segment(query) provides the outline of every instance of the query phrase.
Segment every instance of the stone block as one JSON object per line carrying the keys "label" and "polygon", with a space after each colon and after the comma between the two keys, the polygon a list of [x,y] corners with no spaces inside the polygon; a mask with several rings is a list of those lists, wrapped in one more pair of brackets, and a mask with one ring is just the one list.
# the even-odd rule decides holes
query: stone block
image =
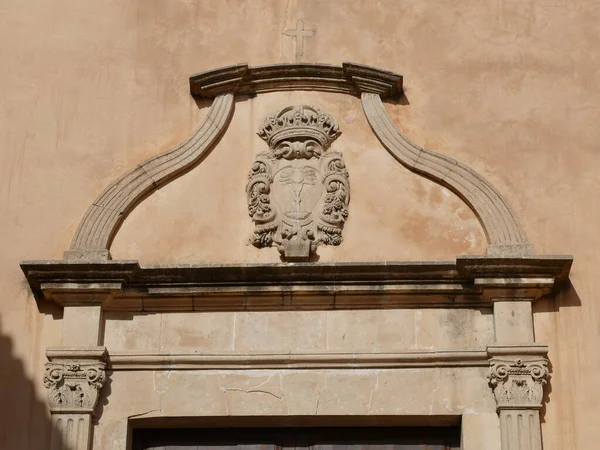
{"label": "stone block", "polygon": [[330,352],[380,352],[404,350],[414,348],[416,343],[415,326],[415,310],[407,309],[400,310],[357,310],[331,311],[327,313],[327,347]]}
{"label": "stone block", "polygon": [[418,349],[483,349],[488,345],[494,342],[493,310],[467,309],[424,309],[415,311],[416,334],[415,345]]}
{"label": "stone block", "polygon": [[278,312],[235,312],[235,338],[234,347],[235,351],[270,352],[296,352],[325,351],[327,340],[326,326],[327,322],[327,311],[282,311]]}
{"label": "stone block", "polygon": [[101,334],[101,324],[102,316],[101,305],[95,306],[69,306],[64,308],[63,319],[62,346],[68,347],[71,346],[96,346],[100,344]]}
{"label": "stone block", "polygon": [[524,344],[534,342],[533,319],[531,301],[496,301],[494,304],[494,320],[496,343],[501,344]]}
{"label": "stone block", "polygon": [[169,353],[178,351],[197,352],[227,352],[233,350],[234,328],[234,312],[195,312],[193,313],[166,313],[162,315],[160,346],[161,351]]}
{"label": "stone block", "polygon": [[162,315],[153,313],[147,314],[138,314],[115,312],[105,312],[104,344],[110,352],[118,351],[158,351],[159,347],[159,339]]}

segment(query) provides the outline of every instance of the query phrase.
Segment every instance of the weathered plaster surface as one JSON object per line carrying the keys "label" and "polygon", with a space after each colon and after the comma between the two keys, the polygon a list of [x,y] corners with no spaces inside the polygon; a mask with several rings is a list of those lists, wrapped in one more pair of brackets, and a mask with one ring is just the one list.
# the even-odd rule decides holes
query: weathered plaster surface
{"label": "weathered plaster surface", "polygon": [[[1,358],[0,404],[11,412],[0,417],[0,448],[43,448],[49,441],[50,422],[46,412],[42,382],[45,347],[61,345],[61,312],[54,310],[39,311],[17,264],[31,258],[60,259],[89,203],[112,180],[137,163],[187,138],[205,114],[189,96],[188,75],[241,60],[256,65],[294,59],[293,40],[281,34],[300,18],[317,33],[305,41],[305,60],[339,64],[346,59],[403,72],[409,105],[386,105],[391,116],[415,142],[469,164],[492,182],[506,196],[538,253],[574,253],[576,262],[569,286],[551,299],[534,304],[535,339],[549,344],[552,367],[551,391],[542,419],[545,450],[584,450],[600,438],[597,417],[600,311],[594,300],[600,292],[598,214],[600,207],[597,143],[600,139],[597,76],[599,68],[599,3],[569,0],[485,1],[447,4],[406,0],[352,1],[252,1],[240,8],[237,1],[177,2],[169,1],[99,2],[4,0],[0,17],[0,40],[4,70],[0,72],[0,188]],[[481,253],[483,240],[476,219],[460,201],[440,188],[405,171],[380,147],[362,118],[358,99],[307,93],[304,98],[327,107],[345,127],[339,142],[353,177],[352,217],[344,232],[346,242],[338,248],[318,250],[323,261],[367,259],[450,259],[457,253]],[[271,261],[272,255],[245,247],[245,225],[233,218],[244,212],[243,186],[247,168],[260,141],[253,136],[258,119],[293,96],[274,94],[236,103],[235,133],[226,136],[201,167],[148,199],[127,221],[114,246],[118,257],[138,257],[144,262]],[[119,378],[104,409],[96,439],[111,448],[110,433],[122,440],[125,415],[157,409],[156,392],[139,396],[124,416],[110,418],[109,412],[129,407],[119,390],[143,384]],[[140,347],[154,341],[152,326],[139,321],[140,330],[124,337]],[[216,383],[212,393],[244,399],[248,395],[241,391],[221,392]],[[266,395],[269,406],[281,406],[277,399]],[[153,373],[144,372],[153,390]],[[364,412],[368,399],[361,397],[359,404]],[[368,378],[366,392],[370,392],[375,382]],[[143,319],[161,321],[160,314]]]}

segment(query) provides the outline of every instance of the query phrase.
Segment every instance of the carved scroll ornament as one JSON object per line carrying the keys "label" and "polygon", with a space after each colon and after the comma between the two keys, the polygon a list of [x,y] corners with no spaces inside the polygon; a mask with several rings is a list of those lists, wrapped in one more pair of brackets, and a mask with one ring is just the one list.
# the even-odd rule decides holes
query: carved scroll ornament
{"label": "carved scroll ornament", "polygon": [[547,382],[549,377],[547,363],[547,359],[543,358],[526,361],[520,358],[510,359],[493,358],[490,362],[491,366],[488,380],[496,399],[498,409],[527,409],[538,408],[542,407],[543,387]]}
{"label": "carved scroll ornament", "polygon": [[250,171],[247,187],[248,211],[255,224],[255,229],[250,242],[259,248],[276,245],[285,261],[307,261],[319,244],[338,245],[342,242],[342,228],[348,216],[349,190],[348,174],[341,153],[327,150],[335,139],[341,134],[337,123],[331,116],[307,105],[286,107],[266,119],[258,134],[269,146],[269,151],[258,154]]}
{"label": "carved scroll ornament", "polygon": [[44,378],[44,384],[48,391],[48,399],[51,412],[93,412],[98,400],[100,391],[105,381],[105,363],[101,362],[85,362],[47,363]]}

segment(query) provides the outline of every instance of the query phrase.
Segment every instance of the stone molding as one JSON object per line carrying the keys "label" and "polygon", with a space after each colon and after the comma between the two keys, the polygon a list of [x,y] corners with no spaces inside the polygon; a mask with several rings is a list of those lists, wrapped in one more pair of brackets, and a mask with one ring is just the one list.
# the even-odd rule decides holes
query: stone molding
{"label": "stone molding", "polygon": [[547,352],[547,346],[536,344],[529,346],[510,346],[506,347],[492,346],[488,348],[488,352],[491,356],[490,361],[490,372],[488,376],[488,382],[495,395],[498,410],[509,409],[541,409],[543,400],[543,388],[549,379]]}
{"label": "stone molding", "polygon": [[105,383],[106,350],[103,346],[94,348],[50,348],[47,352],[48,362],[45,367],[44,384],[48,392],[49,409],[53,413],[74,413],[78,414],[85,413],[92,414],[98,401],[100,391]]}
{"label": "stone molding", "polygon": [[234,353],[212,354],[184,353],[173,354],[159,353],[110,352],[110,368],[115,371],[134,370],[245,370],[268,369],[339,369],[412,368],[469,367],[489,367],[488,353],[484,350],[439,351],[381,353]]}
{"label": "stone molding", "polygon": [[339,93],[358,96],[365,92],[374,93],[384,98],[389,97],[400,96],[403,91],[403,76],[396,73],[360,64],[344,62],[341,67],[327,64],[301,63],[279,64],[251,67],[246,64],[241,64],[215,69],[197,74],[190,77],[190,91],[192,95],[210,98],[226,93],[233,93],[237,95],[255,95],[261,93],[297,90],[309,90]]}
{"label": "stone molding", "polygon": [[[527,280],[542,278],[556,282],[567,278],[572,261],[570,256],[541,257],[502,259],[481,256],[457,258],[456,262],[323,263],[221,265],[141,266],[137,261],[72,262],[66,261],[22,261],[21,266],[38,300],[55,302],[60,306],[102,302],[102,309],[138,312],[145,311],[179,311],[329,309],[391,308],[404,307],[447,307],[451,308],[491,306],[493,300],[482,295],[486,288],[476,285],[476,278],[503,278],[512,280],[505,289],[520,294],[524,288],[533,299],[537,297],[535,290],[547,290],[549,281],[538,287]],[[512,300],[521,301],[519,296],[511,296]]]}
{"label": "stone molding", "polygon": [[234,101],[232,94],[223,94],[216,98],[202,123],[188,140],[170,150],[159,154],[144,161],[109,185],[91,205],[79,225],[69,249],[63,257],[67,260],[80,260],[89,261],[110,259],[109,249],[113,238],[126,216],[145,198],[153,192],[189,170],[213,147],[226,130],[233,113]]}
{"label": "stone molding", "polygon": [[471,208],[479,220],[484,230],[488,243],[487,254],[497,256],[523,256],[533,254],[533,250],[514,214],[503,197],[487,180],[465,165],[453,159],[416,145],[402,134],[387,112],[379,95],[370,93],[363,93],[361,97],[364,111],[371,128],[382,144],[392,155],[398,161],[408,169],[449,189],[457,195]]}
{"label": "stone molding", "polygon": [[269,150],[260,153],[256,156],[249,173],[246,191],[249,214],[255,225],[250,241],[257,248],[277,246],[283,260],[297,262],[308,261],[320,244],[331,245],[341,245],[343,226],[348,216],[348,207],[350,196],[349,176],[341,153],[329,150],[332,143],[341,133],[335,119],[325,112],[308,105],[296,105],[286,107],[267,117],[257,134],[269,145]]}

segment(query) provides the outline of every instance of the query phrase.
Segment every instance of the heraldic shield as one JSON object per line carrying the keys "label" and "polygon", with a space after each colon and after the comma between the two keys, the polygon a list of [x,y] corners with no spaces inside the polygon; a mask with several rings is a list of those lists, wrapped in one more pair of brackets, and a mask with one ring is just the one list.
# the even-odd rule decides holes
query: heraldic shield
{"label": "heraldic shield", "polygon": [[287,106],[267,118],[257,134],[269,145],[269,150],[257,155],[250,171],[247,192],[249,214],[256,225],[250,242],[258,248],[276,245],[284,261],[308,261],[319,244],[338,245],[342,242],[342,228],[348,216],[349,192],[348,174],[341,153],[328,150],[334,140],[341,134],[337,122],[328,114],[308,105]]}

